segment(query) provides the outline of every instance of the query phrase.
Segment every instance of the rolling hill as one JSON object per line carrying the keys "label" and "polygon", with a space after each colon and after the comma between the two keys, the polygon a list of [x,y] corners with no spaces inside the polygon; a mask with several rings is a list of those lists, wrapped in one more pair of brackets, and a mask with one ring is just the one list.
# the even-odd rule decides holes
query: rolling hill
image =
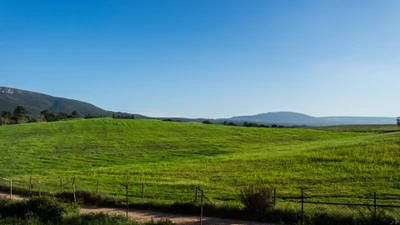
{"label": "rolling hill", "polygon": [[[13,126],[0,126],[0,176],[13,179],[15,188],[24,188],[28,190],[30,177],[41,182],[42,191],[57,192],[60,188],[60,178],[64,179],[64,190],[70,192],[72,179],[76,178],[78,190],[94,191],[98,180],[100,192],[116,198],[124,198],[125,190],[119,183],[129,179],[132,198],[140,198],[142,181],[146,187],[145,195],[146,201],[176,201],[189,202],[193,200],[195,186],[199,186],[206,191],[207,196],[218,201],[235,203],[238,188],[251,184],[261,178],[278,189],[279,197],[296,199],[299,195],[299,187],[305,187],[309,193],[315,193],[328,198],[346,197],[356,199],[372,190],[382,193],[387,199],[397,200],[400,193],[398,168],[400,160],[398,140],[400,136],[399,132],[376,133],[370,132],[344,132],[340,130],[324,130],[283,128],[279,129],[267,128],[263,129],[242,127],[233,127],[192,123],[173,123],[154,120],[117,120],[109,118],[86,120],[70,120],[54,122],[22,124]],[[396,125],[391,125],[389,129],[396,130]],[[35,182],[34,191],[38,190]]]}
{"label": "rolling hill", "polygon": [[8,111],[12,112],[18,105],[25,107],[31,117],[37,117],[41,111],[45,110],[49,110],[55,113],[65,112],[66,113],[70,113],[76,111],[82,116],[89,114],[97,116],[103,115],[104,116],[111,116],[114,114],[126,114],[128,113],[123,113],[108,111],[95,106],[89,103],[84,102],[65,98],[57,97],[52,96],[40,93],[28,91],[12,88],[4,87],[0,87],[0,112],[4,111]]}

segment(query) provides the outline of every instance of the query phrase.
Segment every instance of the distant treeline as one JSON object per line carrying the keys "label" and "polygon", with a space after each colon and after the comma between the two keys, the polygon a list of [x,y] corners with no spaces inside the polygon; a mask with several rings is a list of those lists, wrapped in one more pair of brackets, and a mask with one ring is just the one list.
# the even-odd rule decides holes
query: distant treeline
{"label": "distant treeline", "polygon": [[[41,122],[52,122],[62,120],[81,118],[78,112],[74,111],[70,114],[62,112],[57,114],[48,110],[43,110],[37,118],[29,117],[28,112],[23,106],[17,106],[13,112],[7,111],[2,111],[0,118],[0,125],[20,124],[24,123]],[[113,114],[112,118],[119,119],[134,119],[134,115],[115,115]],[[107,117],[102,115],[98,116],[88,114],[83,117],[86,119],[96,118]]]}
{"label": "distant treeline", "polygon": [[[235,126],[239,126],[241,125],[245,127],[251,127],[268,128],[284,128],[286,127],[282,125],[272,124],[271,126],[263,124],[259,124],[252,122],[245,122],[242,124],[238,124],[234,122],[230,121],[225,121],[221,124],[222,123],[213,123],[217,125]],[[170,122],[182,122],[181,120],[173,119],[167,118],[169,119],[163,119],[163,121]],[[209,120],[205,120],[201,123],[206,124],[214,124]],[[293,127],[295,126],[290,126]]]}
{"label": "distant treeline", "polygon": [[[205,120],[201,123],[206,124],[212,124],[230,126],[240,126],[249,127],[268,128],[284,128],[286,127],[282,125],[272,124],[271,126],[263,124],[259,124],[252,122],[244,122],[243,124],[239,124],[232,121],[225,121],[222,123],[213,123],[209,120]],[[170,122],[183,122],[182,120],[176,119],[166,118],[168,119],[164,119],[161,121]],[[297,126],[290,126],[290,128],[299,127]]]}

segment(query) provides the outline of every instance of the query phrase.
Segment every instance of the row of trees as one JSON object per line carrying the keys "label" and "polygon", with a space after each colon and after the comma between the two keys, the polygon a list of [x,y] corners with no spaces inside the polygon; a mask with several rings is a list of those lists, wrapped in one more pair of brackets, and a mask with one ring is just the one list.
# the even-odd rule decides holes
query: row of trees
{"label": "row of trees", "polygon": [[65,113],[61,113],[57,114],[48,110],[45,110],[41,112],[39,117],[35,118],[32,118],[28,116],[28,111],[22,106],[17,106],[14,110],[13,112],[8,111],[4,111],[1,113],[0,120],[0,125],[18,124],[32,122],[51,122],[60,120],[69,119],[79,118],[80,116],[78,112],[74,111],[70,114]]}
{"label": "row of trees", "polygon": [[[256,123],[252,122],[245,122],[244,121],[243,126],[248,127],[257,127],[266,128],[271,127],[267,125],[261,124],[260,125]],[[236,123],[232,122],[225,121],[224,120],[223,125],[230,126],[239,126]],[[284,128],[285,126],[273,124],[271,126],[273,128]],[[208,120],[206,120],[201,123],[205,124],[213,124]]]}
{"label": "row of trees", "polygon": [[[78,112],[74,111],[70,114],[62,112],[57,114],[48,110],[43,110],[37,118],[32,118],[28,116],[28,111],[22,106],[17,106],[13,112],[5,111],[2,112],[0,118],[0,125],[18,124],[32,122],[52,122],[62,120],[79,118],[80,116]],[[134,115],[126,114],[116,114],[118,115],[113,114],[112,118],[119,119],[135,119]],[[90,114],[87,114],[83,117],[86,119],[98,118],[103,117],[108,117],[103,115],[98,116]]]}
{"label": "row of trees", "polygon": [[24,107],[20,106],[17,106],[14,110],[13,112],[5,111],[2,112],[0,119],[0,124],[3,125],[20,123],[24,123],[29,122],[29,117],[27,116],[28,112],[27,111]]}

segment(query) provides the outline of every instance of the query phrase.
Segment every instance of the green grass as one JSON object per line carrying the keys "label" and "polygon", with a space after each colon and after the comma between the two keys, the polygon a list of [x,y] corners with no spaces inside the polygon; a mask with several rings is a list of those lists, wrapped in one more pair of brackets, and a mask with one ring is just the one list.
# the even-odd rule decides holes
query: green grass
{"label": "green grass", "polygon": [[141,194],[141,183],[145,182],[145,193],[146,201],[170,202],[175,201],[188,202],[194,200],[194,186],[200,186],[212,201],[237,205],[237,189],[262,179],[277,188],[279,198],[298,198],[300,194],[299,187],[308,188],[306,194],[330,199],[347,198],[360,199],[372,197],[374,191],[378,192],[378,197],[393,201],[400,198],[400,173],[398,169],[400,165],[400,133],[396,132],[379,133],[373,132],[343,132],[344,129],[330,129],[326,130],[282,128],[283,129],[234,127],[196,123],[179,123],[150,120],[117,120],[105,118],[101,119],[61,121],[52,123],[39,123],[4,126],[0,126],[0,175],[12,178],[15,186],[28,189],[30,175],[34,180],[34,191],[39,189],[38,179],[42,191],[55,192],[60,190],[60,178],[63,178],[64,191],[71,191],[72,178],[76,177],[77,190],[95,191],[98,180],[100,193],[117,198],[122,199],[125,189],[119,184],[129,180],[131,199],[139,198]]}

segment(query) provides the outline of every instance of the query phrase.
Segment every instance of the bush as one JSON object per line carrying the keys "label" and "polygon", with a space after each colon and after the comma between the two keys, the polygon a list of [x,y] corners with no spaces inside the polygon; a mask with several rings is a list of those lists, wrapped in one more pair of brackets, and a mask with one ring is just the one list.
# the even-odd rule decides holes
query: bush
{"label": "bush", "polygon": [[253,184],[252,186],[246,187],[241,190],[240,191],[239,195],[239,199],[243,204],[245,208],[245,210],[251,213],[263,213],[271,211],[274,207],[274,203],[273,188],[263,184]]}
{"label": "bush", "polygon": [[7,217],[11,217],[24,218],[25,216],[28,212],[28,205],[27,201],[15,201],[8,199],[0,199],[0,216],[3,218]]}
{"label": "bush", "polygon": [[64,215],[73,212],[73,213],[77,213],[79,212],[79,208],[77,206],[69,205],[60,202],[56,199],[47,197],[35,197],[37,198],[33,198],[28,201],[28,208],[29,212],[39,217],[41,221],[47,222],[50,221],[58,221],[62,219]]}
{"label": "bush", "polygon": [[110,215],[102,213],[91,213],[89,214],[83,214],[68,218],[63,221],[63,225],[99,225],[97,224],[106,225],[137,225],[139,224],[131,220],[127,220],[125,216],[119,215]]}

